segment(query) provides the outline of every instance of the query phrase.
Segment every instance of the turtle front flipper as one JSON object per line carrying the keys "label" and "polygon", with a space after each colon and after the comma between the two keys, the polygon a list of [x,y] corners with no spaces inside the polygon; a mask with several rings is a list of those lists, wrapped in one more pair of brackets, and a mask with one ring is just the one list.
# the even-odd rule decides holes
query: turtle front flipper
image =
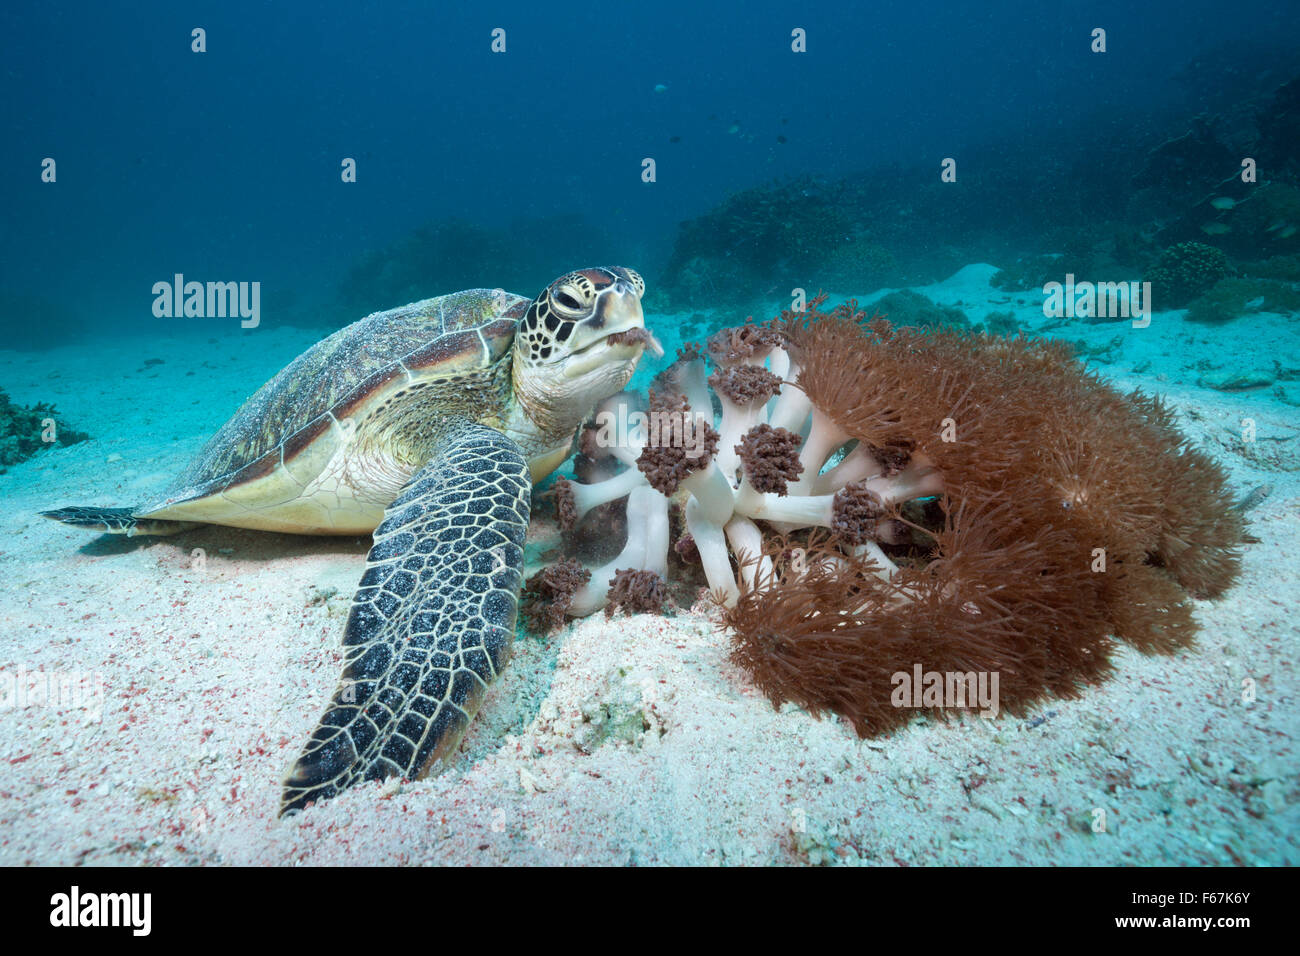
{"label": "turtle front flipper", "polygon": [[505,435],[482,425],[456,422],[437,442],[438,453],[407,483],[374,533],[374,543],[345,628],[346,663],[342,679],[321,721],[284,782],[281,815],[329,797],[360,781],[396,775],[414,780],[454,751],[490,684],[505,665],[513,641],[531,489],[528,462],[519,447]]}
{"label": "turtle front flipper", "polygon": [[39,515],[70,525],[110,534],[141,535],[154,535],[161,536],[174,534],[199,526],[197,522],[179,521],[136,516],[134,508],[114,508],[74,506],[42,512]]}

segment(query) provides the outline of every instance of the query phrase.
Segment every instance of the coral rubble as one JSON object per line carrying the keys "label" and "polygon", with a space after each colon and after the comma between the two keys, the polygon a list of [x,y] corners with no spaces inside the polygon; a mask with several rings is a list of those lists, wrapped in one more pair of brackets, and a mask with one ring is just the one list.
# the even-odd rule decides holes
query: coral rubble
{"label": "coral rubble", "polygon": [[0,388],[0,470],[25,460],[50,443],[69,445],[87,440],[89,436],[83,432],[60,426],[60,417],[54,406],[46,403],[39,403],[33,406],[21,406],[12,402],[4,390]]}

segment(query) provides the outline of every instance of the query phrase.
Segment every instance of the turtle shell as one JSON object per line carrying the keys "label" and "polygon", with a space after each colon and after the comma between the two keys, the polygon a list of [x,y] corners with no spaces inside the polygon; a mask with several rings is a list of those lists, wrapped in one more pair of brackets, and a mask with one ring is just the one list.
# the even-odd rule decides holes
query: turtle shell
{"label": "turtle shell", "polygon": [[509,375],[491,374],[494,368],[506,367],[518,323],[525,314],[531,300],[499,290],[475,289],[429,299],[370,315],[340,330],[305,351],[253,394],[211,439],[164,493],[164,500],[136,512],[140,515],[174,513],[175,506],[231,491],[263,478],[283,464],[292,473],[294,460],[304,456],[379,397],[408,381],[445,382],[449,386],[439,398],[451,413],[463,411],[478,421],[499,415],[508,399]]}

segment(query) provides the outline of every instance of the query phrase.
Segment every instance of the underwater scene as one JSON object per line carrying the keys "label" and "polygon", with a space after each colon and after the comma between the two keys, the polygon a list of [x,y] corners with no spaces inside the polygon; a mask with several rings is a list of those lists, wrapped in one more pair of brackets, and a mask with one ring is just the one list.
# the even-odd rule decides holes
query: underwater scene
{"label": "underwater scene", "polygon": [[613,866],[1286,866],[1300,861],[1300,21],[1300,6],[1256,0],[871,3],[159,3],[54,4],[5,6],[0,207],[0,861],[4,866],[574,865]]}

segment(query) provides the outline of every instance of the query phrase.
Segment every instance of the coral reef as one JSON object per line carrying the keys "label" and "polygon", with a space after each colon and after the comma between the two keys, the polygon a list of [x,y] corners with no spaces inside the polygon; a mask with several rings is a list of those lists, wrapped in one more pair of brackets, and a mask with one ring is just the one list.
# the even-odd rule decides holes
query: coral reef
{"label": "coral reef", "polygon": [[994,311],[985,315],[983,322],[983,329],[992,335],[1013,335],[1021,331],[1021,323],[1014,312],[1006,311]]}
{"label": "coral reef", "polygon": [[[773,275],[788,275],[792,280],[811,275],[829,261],[841,246],[855,246],[849,256],[864,254],[853,240],[854,224],[842,201],[843,183],[828,184],[813,176],[791,180],[770,182],[736,193],[706,213],[682,223],[661,283],[670,302],[686,305],[702,301],[741,303]],[[886,260],[887,252],[870,248],[868,257],[875,272]],[[840,260],[835,267],[841,271],[859,268],[863,263]]]}
{"label": "coral reef", "polygon": [[1268,279],[1274,279],[1294,283],[1300,282],[1300,254],[1273,256],[1263,260],[1251,262],[1244,262],[1239,265],[1239,272],[1245,277]]}
{"label": "coral reef", "polygon": [[[23,406],[13,403],[4,389],[0,389],[0,472],[10,466],[24,461],[52,442],[64,445],[71,445],[87,440],[90,435],[58,424],[61,417],[53,405],[41,403],[31,406]],[[52,430],[47,430],[45,423],[48,419],[56,422]],[[46,433],[50,435],[51,442],[45,440]]]}
{"label": "coral reef", "polygon": [[1069,228],[1049,227],[1033,238],[1034,247],[1059,250],[1048,254],[1024,254],[1002,266],[990,281],[993,286],[1012,292],[1041,292],[1048,282],[1065,283],[1067,275],[1073,274],[1076,281],[1109,281],[1138,272],[1152,259],[1156,251],[1141,232],[1117,220],[1103,220],[1094,223],[1072,224]]}
{"label": "coral reef", "polygon": [[[1274,254],[1300,250],[1300,217],[1296,216],[1300,166],[1293,146],[1300,124],[1300,76],[1278,84],[1295,65],[1280,58],[1268,69],[1252,55],[1251,61],[1259,64],[1247,80],[1238,74],[1236,83],[1213,83],[1214,90],[1200,97],[1197,108],[1203,112],[1190,121],[1191,131],[1156,147],[1132,182],[1141,190],[1127,202],[1130,219],[1147,219],[1160,246],[1209,237],[1231,257],[1257,257],[1262,249]],[[1261,174],[1259,184],[1241,180],[1242,157],[1253,157]],[[1204,90],[1204,60],[1186,75],[1199,88]]]}
{"label": "coral reef", "polygon": [[1198,242],[1183,242],[1167,248],[1161,255],[1155,265],[1148,270],[1145,279],[1152,283],[1152,295],[1154,308],[1162,310],[1183,307],[1196,297],[1205,293],[1221,279],[1230,275],[1231,268],[1224,253],[1218,249]]}
{"label": "coral reef", "polygon": [[822,285],[828,288],[850,292],[867,293],[896,283],[900,271],[895,255],[890,248],[865,236],[855,236],[834,246],[818,267],[817,272]]}
{"label": "coral reef", "polygon": [[1234,178],[1229,178],[1190,204],[1185,203],[1157,233],[1162,245],[1208,237],[1229,257],[1242,259],[1293,254],[1300,250],[1300,189],[1295,184],[1276,179],[1258,184],[1245,184]]}
{"label": "coral reef", "polygon": [[1293,284],[1276,280],[1236,277],[1221,279],[1207,292],[1190,303],[1187,313],[1188,320],[1211,324],[1220,324],[1248,314],[1263,312],[1300,312],[1300,290]]}
{"label": "coral reef", "polygon": [[1300,188],[1293,184],[1274,181],[1251,187],[1244,198],[1228,206],[1226,202],[1221,202],[1226,208],[1220,211],[1221,224],[1229,231],[1219,242],[1232,241],[1232,251],[1239,255],[1258,254],[1258,250],[1267,250],[1278,255],[1300,251]]}
{"label": "coral reef", "polygon": [[881,316],[888,319],[892,325],[922,328],[935,328],[948,327],[963,328],[971,325],[965,313],[958,308],[938,305],[925,296],[908,289],[903,289],[889,294],[878,300],[873,307]]}
{"label": "coral reef", "polygon": [[1121,396],[1079,365],[1061,343],[894,326],[879,317],[868,322],[852,302],[825,313],[819,296],[805,313],[786,312],[771,324],[738,326],[711,337],[706,351],[716,370],[709,379],[700,353],[689,348],[655,383],[647,417],[626,416],[621,434],[606,421],[585,443],[606,448],[628,467],[598,484],[564,488],[566,521],[577,522],[600,503],[628,496],[628,534],[623,553],[561,604],[569,615],[587,613],[630,590],[616,576],[637,567],[662,578],[672,537],[667,528],[670,498],[684,507],[686,531],[671,548],[698,560],[732,635],[734,658],[773,701],[844,716],[864,736],[897,727],[922,710],[943,716],[976,706],[973,698],[898,700],[899,674],[993,675],[997,709],[1018,712],[1041,696],[1072,696],[1109,673],[1115,638],[1146,652],[1173,652],[1194,638],[1189,596],[1214,597],[1231,584],[1238,570],[1243,525],[1221,470],[1181,436],[1166,405],[1143,393]]}

